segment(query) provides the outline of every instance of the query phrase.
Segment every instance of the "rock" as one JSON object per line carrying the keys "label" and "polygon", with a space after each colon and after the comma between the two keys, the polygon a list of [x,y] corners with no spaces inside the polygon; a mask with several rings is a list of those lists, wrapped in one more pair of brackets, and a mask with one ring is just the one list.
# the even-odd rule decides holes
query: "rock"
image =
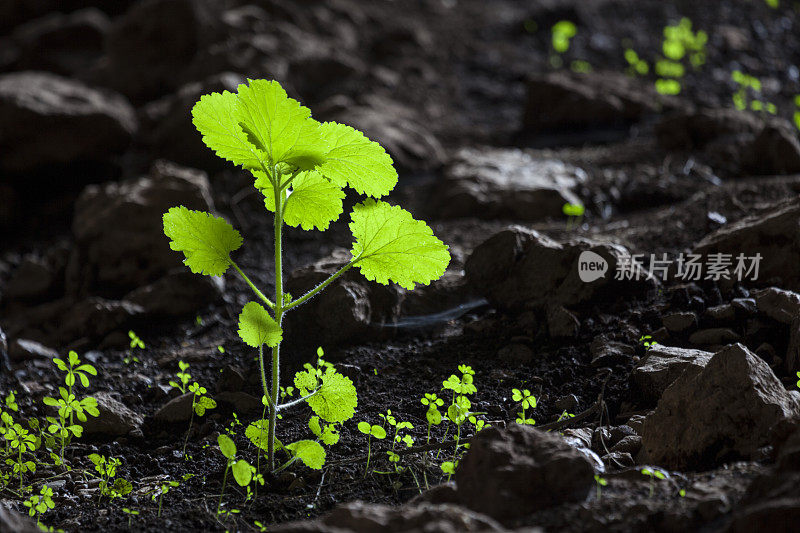
{"label": "rock", "polygon": [[610,453],[625,453],[634,456],[638,453],[642,446],[642,438],[637,435],[628,435],[615,444],[610,449]]}
{"label": "rock", "polygon": [[705,109],[686,111],[681,111],[665,116],[656,126],[655,131],[659,142],[666,150],[687,149],[702,149],[713,142],[725,142],[732,144],[743,137],[751,138],[759,132],[764,126],[764,121],[755,115],[751,113],[728,108]]}
{"label": "rock", "polygon": [[785,360],[787,369],[791,375],[793,375],[800,370],[800,316],[797,316],[790,327],[790,333]]}
{"label": "rock", "polygon": [[597,337],[592,342],[590,346],[590,352],[592,356],[591,364],[595,367],[601,367],[630,361],[635,354],[635,347],[619,342],[613,341],[609,341],[601,337]]}
{"label": "rock", "polygon": [[331,53],[318,53],[298,58],[289,62],[288,78],[306,105],[321,101],[326,98],[339,94],[351,94],[356,93],[361,85],[367,68],[357,57],[338,51]]}
{"label": "rock", "polygon": [[493,427],[481,431],[472,441],[470,449],[464,457],[455,475],[459,500],[469,508],[492,517],[503,523],[509,523],[540,510],[566,502],[584,501],[594,487],[592,463],[582,454],[567,444],[561,436],[540,431],[530,426],[512,424],[504,430]]}
{"label": "rock", "polygon": [[159,423],[167,424],[171,423],[186,422],[190,420],[192,413],[193,392],[188,392],[169,401],[156,411],[153,416],[153,420]]}
{"label": "rock", "polygon": [[719,323],[731,323],[736,317],[736,309],[730,304],[722,304],[722,305],[711,307],[705,310],[705,311],[702,317],[708,321]]}
{"label": "rock", "polygon": [[732,520],[723,531],[727,533],[749,533],[759,531],[779,533],[793,533],[796,529],[796,525],[800,520],[800,498],[793,498],[789,497],[772,501],[765,501],[758,504],[737,509]]}
{"label": "rock", "polygon": [[732,458],[753,456],[759,448],[767,443],[770,429],[777,423],[800,415],[800,393],[787,391],[766,363],[740,344],[732,344],[717,352],[700,372],[685,372],[664,392],[655,411],[647,417],[643,429],[643,451],[647,461],[674,468],[703,468]]}
{"label": "rock", "polygon": [[662,319],[662,324],[671,332],[678,333],[683,332],[697,325],[697,317],[695,313],[689,312],[679,312],[663,316]]}
{"label": "rock", "polygon": [[[737,255],[743,253],[747,258],[761,254],[757,283],[764,284],[776,278],[782,280],[781,286],[791,290],[800,290],[800,271],[797,267],[800,262],[800,199],[796,199],[787,202],[775,204],[759,214],[747,217],[735,223],[727,225],[708,235],[695,245],[693,252],[707,257],[712,253],[721,253],[732,254],[735,267]],[[752,279],[752,275],[742,278]]]}
{"label": "rock", "polygon": [[789,123],[769,123],[763,129],[743,151],[742,158],[745,171],[758,175],[775,175],[800,173],[800,141]]}
{"label": "rock", "polygon": [[5,504],[0,505],[0,531],[4,531],[18,533],[39,533],[40,530],[35,523],[24,516],[16,513],[9,509],[8,509]]}
{"label": "rock", "polygon": [[396,165],[405,169],[429,169],[441,166],[445,159],[445,152],[440,142],[427,127],[427,119],[416,115],[412,109],[380,96],[372,95],[364,98],[364,104],[356,104],[346,98],[336,97],[321,104],[315,114],[320,120],[335,121],[347,124],[365,133],[367,137],[381,144],[392,157]]}
{"label": "rock", "polygon": [[233,412],[240,416],[259,415],[263,412],[263,405],[260,399],[241,391],[226,391],[215,394],[214,398],[217,402],[227,404],[232,408]]}
{"label": "rock", "polygon": [[21,362],[38,359],[43,360],[50,360],[60,356],[58,352],[38,342],[22,338],[18,338],[11,342],[8,352],[10,359],[15,362]]}
{"label": "rock", "polygon": [[17,27],[11,35],[10,42],[20,50],[14,62],[9,66],[9,70],[43,70],[63,75],[71,75],[87,69],[102,56],[103,42],[110,23],[108,16],[98,9],[89,7],[72,12],[68,14],[52,13]]}
{"label": "rock", "polygon": [[121,182],[88,186],[76,201],[73,228],[76,244],[67,274],[67,289],[70,294],[99,294],[118,298],[133,289],[152,282],[175,268],[182,268],[183,255],[170,249],[169,242],[163,233],[162,216],[171,207],[182,205],[190,209],[207,211],[213,209],[206,173],[157,160],[147,176]]}
{"label": "rock", "polygon": [[741,337],[738,333],[728,328],[710,328],[696,331],[689,336],[689,342],[695,345],[721,345],[739,341]]}
{"label": "rock", "polygon": [[[287,316],[283,334],[300,343],[308,340],[307,333],[309,327],[313,327],[316,332],[313,340],[314,346],[320,345],[339,344],[355,339],[363,340],[365,336],[378,334],[381,325],[394,323],[398,317],[403,293],[401,289],[393,285],[386,286],[368,282],[354,271],[350,270],[328,286],[325,290],[315,297],[312,305],[301,306]],[[326,279],[349,260],[349,254],[340,249],[332,255],[313,264],[294,271],[286,282],[286,288],[294,297],[299,297]]]}
{"label": "rock", "polygon": [[5,296],[11,299],[32,299],[45,296],[55,283],[55,274],[44,261],[39,260],[35,258],[26,258],[13,272],[5,287]]}
{"label": "rock", "polygon": [[636,463],[631,453],[618,451],[611,451],[601,457],[602,462],[610,468],[617,469],[628,468],[634,466]]}
{"label": "rock", "polygon": [[551,338],[563,338],[576,337],[580,328],[580,323],[576,316],[562,306],[553,306],[547,309],[547,319],[548,333]]}
{"label": "rock", "polygon": [[97,400],[99,417],[88,416],[87,421],[82,423],[85,436],[99,436],[116,437],[125,436],[135,429],[140,428],[143,422],[143,417],[130,409],[119,401],[111,393],[103,391],[91,394]]}
{"label": "rock", "polygon": [[22,175],[42,166],[104,161],[126,149],[137,130],[137,122],[133,108],[122,96],[49,73],[25,71],[0,75],[0,169]]}
{"label": "rock", "polygon": [[533,132],[574,128],[586,128],[598,126],[618,126],[637,121],[647,115],[659,112],[659,104],[668,103],[674,104],[674,100],[657,94],[652,87],[621,73],[600,71],[581,74],[559,71],[531,77],[527,84],[527,94],[523,120],[523,129]]}
{"label": "rock", "polygon": [[791,324],[796,317],[800,316],[800,294],[774,287],[767,288],[753,292],[755,298],[758,311],[770,318],[784,324]]}
{"label": "rock", "polygon": [[565,203],[578,204],[582,203],[573,191],[588,178],[583,170],[554,159],[538,159],[519,149],[493,148],[461,148],[447,165],[443,179],[438,183],[434,192],[436,215],[441,218],[477,217],[487,219],[508,219],[528,221],[563,217],[562,209]]}
{"label": "rock", "polygon": [[[435,532],[454,532],[458,531],[471,532],[506,531],[499,524],[490,518],[459,506],[450,504],[412,503],[399,507],[382,504],[374,504],[357,501],[341,505],[321,518],[315,520],[292,522],[275,526],[270,529],[277,533],[405,533],[426,531]],[[540,530],[529,529],[530,533]]]}
{"label": "rock", "polygon": [[515,363],[522,364],[531,362],[534,358],[534,353],[527,345],[519,343],[513,343],[505,346],[498,351],[497,356],[499,360]]}
{"label": "rock", "polygon": [[147,315],[155,317],[161,316],[172,317],[177,317],[191,314],[221,299],[224,289],[224,281],[222,277],[200,276],[192,273],[185,269],[179,271],[170,273],[154,282],[136,289],[126,295],[123,300],[141,307]]}
{"label": "rock", "polygon": [[646,418],[646,416],[640,415],[633,415],[626,424],[634,430],[635,434],[641,436],[642,432],[643,425]]}
{"label": "rock", "polygon": [[138,102],[152,99],[177,88],[185,81],[182,74],[193,62],[201,49],[208,47],[217,37],[220,26],[221,5],[215,2],[200,0],[147,0],[133,4],[125,14],[115,20],[108,32],[105,47],[107,62],[106,70],[103,74],[108,84]]}
{"label": "rock", "polygon": [[[525,306],[545,308],[556,305],[572,306],[603,297],[611,298],[645,292],[657,282],[646,274],[638,263],[632,261],[630,253],[620,245],[583,239],[576,239],[564,242],[557,242],[537,232],[519,227],[514,227],[495,234],[477,247],[466,261],[465,272],[469,284],[495,306],[504,309],[519,309]],[[603,275],[589,282],[582,282],[579,276],[579,261],[603,264],[607,267]],[[632,263],[632,271],[639,279],[616,280],[617,265],[623,266]]]}
{"label": "rock", "polygon": [[229,163],[221,159],[203,143],[202,138],[192,122],[191,111],[202,95],[212,92],[220,92],[225,91],[236,92],[238,85],[246,81],[244,76],[230,72],[224,72],[214,75],[200,82],[192,82],[183,86],[175,93],[149,103],[143,107],[143,116],[144,142],[156,156],[175,162],[210,171],[225,168]]}
{"label": "rock", "polygon": [[699,350],[665,346],[661,344],[657,344],[648,350],[645,357],[641,362],[631,373],[631,383],[647,402],[656,402],[667,388],[687,370],[690,369],[694,372],[703,370],[713,355],[709,352]]}

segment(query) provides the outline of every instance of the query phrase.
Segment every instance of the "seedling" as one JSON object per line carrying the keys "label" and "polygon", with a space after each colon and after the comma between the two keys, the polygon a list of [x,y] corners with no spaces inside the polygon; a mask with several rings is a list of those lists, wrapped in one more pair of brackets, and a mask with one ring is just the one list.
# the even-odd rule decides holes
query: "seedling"
{"label": "seedling", "polygon": [[135,350],[143,350],[145,347],[145,343],[137,335],[134,331],[130,330],[128,333],[130,340],[128,354],[123,360],[125,364],[136,363],[140,362],[139,358],[133,354]]}
{"label": "seedling", "polygon": [[570,45],[570,41],[577,33],[577,27],[573,22],[566,20],[562,20],[553,25],[551,29],[551,41],[553,52],[550,57],[551,64],[554,68],[558,68],[562,66],[563,62],[561,55],[568,51]]}
{"label": "seedling", "polygon": [[737,84],[738,88],[734,93],[732,97],[733,102],[736,109],[741,111],[745,110],[749,107],[753,111],[775,115],[777,112],[777,108],[774,103],[768,102],[761,99],[762,84],[758,78],[744,73],[738,70],[734,70],[731,75],[731,79]]}
{"label": "seedling", "polygon": [[601,499],[601,495],[602,487],[605,487],[607,484],[607,480],[602,477],[598,474],[594,474],[594,479],[596,483],[596,497],[599,502]]}
{"label": "seedling", "polygon": [[[252,480],[256,469],[243,459],[236,459],[237,450],[235,444],[229,436],[223,434],[218,436],[218,444],[220,451],[227,460],[220,497],[217,510],[217,515],[221,514],[222,501],[226,487],[227,481],[228,471],[232,470],[236,483],[242,487],[248,487]],[[263,484],[263,477],[260,482]]]}
{"label": "seedling", "polygon": [[799,370],[796,374],[799,379],[798,380],[796,384],[797,387],[800,388],[800,372]]}
{"label": "seedling", "polygon": [[87,420],[87,414],[95,417],[99,415],[96,398],[88,396],[78,401],[73,389],[78,380],[83,387],[89,387],[89,380],[88,375],[97,376],[97,371],[91,364],[82,364],[76,352],[70,350],[66,361],[60,358],[52,359],[58,369],[66,373],[64,379],[66,387],[59,387],[60,398],[45,397],[43,401],[46,405],[57,408],[57,418],[50,416],[46,418],[49,423],[48,431],[60,439],[61,448],[60,453],[60,459],[63,464],[65,446],[70,441],[72,436],[79,438],[82,434],[82,426],[75,423],[74,418],[83,423]]}
{"label": "seedling", "polygon": [[426,414],[427,426],[427,439],[426,443],[430,444],[430,434],[432,426],[441,424],[442,420],[442,415],[438,408],[444,405],[444,400],[440,398],[434,393],[430,394],[426,393],[424,397],[420,400],[422,404],[428,407]]}
{"label": "seedling", "polygon": [[649,493],[649,497],[652,498],[654,494],[655,480],[656,479],[662,480],[666,479],[666,475],[660,471],[661,470],[645,468],[640,471],[644,475],[649,476],[650,480]]}
{"label": "seedling", "polygon": [[639,57],[639,56],[631,47],[624,50],[624,57],[629,66],[627,70],[627,73],[632,76],[646,76],[649,72],[649,66],[647,62]]}
{"label": "seedling", "polygon": [[521,390],[516,388],[512,390],[512,398],[515,402],[519,402],[522,408],[522,412],[517,414],[516,423],[526,425],[535,425],[535,420],[526,416],[527,409],[535,409],[537,405],[537,400],[528,389]]}
{"label": "seedling", "polygon": [[440,466],[442,472],[448,475],[447,481],[450,481],[452,474],[453,476],[458,465],[458,461],[444,461]]}
{"label": "seedling", "polygon": [[55,504],[52,498],[53,494],[53,489],[45,485],[41,489],[39,495],[33,495],[22,504],[29,509],[28,512],[29,516],[36,518],[37,525],[41,526],[41,515],[50,510],[55,508]]}
{"label": "seedling", "polygon": [[368,452],[364,475],[365,478],[369,468],[371,456],[371,440],[373,437],[380,440],[384,439],[387,435],[385,429],[379,425],[371,425],[365,421],[361,421],[357,426],[359,431],[364,434],[368,435]]}
{"label": "seedling", "polygon": [[688,55],[689,62],[694,69],[701,67],[706,61],[706,54],[705,47],[708,41],[708,34],[701,30],[696,32],[692,31],[692,21],[687,18],[682,18],[678,24],[665,27],[663,33],[662,52],[664,57],[656,61],[655,70],[659,77],[654,84],[658,93],[669,95],[675,95],[681,93],[681,80],[685,74],[685,68],[682,62]]}
{"label": "seedling", "polygon": [[562,212],[568,217],[567,222],[567,231],[571,230],[573,227],[578,228],[582,223],[585,210],[584,206],[580,204],[575,204],[567,203],[562,206]]}
{"label": "seedling", "polygon": [[162,510],[163,497],[173,489],[179,487],[180,482],[176,480],[171,480],[163,482],[159,487],[157,495],[155,493],[150,497],[154,501],[158,498],[158,504],[157,517],[160,518]]}
{"label": "seedling", "polygon": [[96,453],[88,455],[89,460],[92,462],[100,480],[98,502],[104,496],[113,499],[129,494],[133,488],[130,482],[122,478],[115,478],[117,467],[121,465],[121,461],[113,457],[108,458]]}
{"label": "seedling", "polygon": [[651,335],[644,335],[640,337],[639,341],[644,347],[647,352],[659,344],[657,341],[653,341]]}
{"label": "seedling", "polygon": [[19,490],[22,491],[23,485],[23,474],[29,472],[33,473],[37,470],[34,461],[23,459],[23,455],[27,452],[33,452],[36,448],[36,439],[18,423],[14,423],[11,427],[6,430],[4,437],[9,444],[12,454],[16,449],[16,459],[8,458],[5,461],[7,465],[12,466],[12,473],[18,475],[19,479]]}
{"label": "seedling", "polygon": [[[122,508],[123,513],[124,513],[128,515],[128,525],[129,529],[131,526],[133,516],[137,516],[141,513],[139,511],[130,509],[126,507]],[[160,512],[159,515],[160,517]]]}
{"label": "seedling", "polygon": [[[268,462],[271,471],[274,467],[277,413],[292,403],[279,405],[282,329],[284,315],[315,296],[352,267],[358,266],[365,278],[384,284],[392,281],[411,290],[416,283],[427,284],[443,275],[450,258],[447,248],[424,222],[416,220],[407,211],[376,199],[389,193],[397,183],[397,175],[390,157],[382,147],[351,127],[333,122],[319,123],[311,118],[309,110],[288,96],[276,81],[250,80],[233,93],[227,91],[204,95],[192,110],[193,120],[205,143],[221,157],[252,173],[255,188],[263,194],[266,209],[274,213],[274,302],[254,285],[229,255],[243,244],[241,234],[222,218],[181,206],[170,209],[164,216],[164,229],[173,250],[184,252],[186,265],[195,273],[220,277],[232,266],[253,291],[260,302],[247,302],[239,318],[239,335],[246,344],[258,350],[262,387],[269,404],[268,437]],[[283,283],[283,225],[324,230],[342,214],[345,185],[371,197],[356,205],[351,215],[350,228],[355,238],[349,262],[309,292],[295,299],[285,293]],[[332,405],[334,390],[323,379],[316,404]],[[264,345],[272,350],[271,383],[267,383],[263,352]],[[342,421],[327,419],[309,402],[316,414],[330,422]]]}
{"label": "seedling", "polygon": [[795,109],[793,116],[794,122],[798,130],[800,130],[800,93],[794,97],[794,101]]}
{"label": "seedling", "polygon": [[200,385],[196,381],[189,385],[192,376],[187,371],[190,365],[183,361],[178,361],[179,371],[176,375],[180,382],[172,380],[169,382],[170,386],[179,390],[184,394],[188,391],[193,393],[192,399],[189,428],[187,430],[182,451],[184,458],[187,457],[185,452],[194,418],[195,414],[200,417],[204,416],[205,412],[216,407],[216,402],[210,397],[204,396],[207,392],[206,388]]}

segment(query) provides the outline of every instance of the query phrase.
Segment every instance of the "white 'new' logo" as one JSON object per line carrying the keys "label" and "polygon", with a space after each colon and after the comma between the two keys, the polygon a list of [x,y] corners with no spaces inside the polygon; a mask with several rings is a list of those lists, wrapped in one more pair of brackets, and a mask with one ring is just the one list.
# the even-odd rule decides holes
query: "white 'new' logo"
{"label": "white 'new' logo", "polygon": [[578,261],[578,271],[579,277],[582,281],[587,283],[592,282],[604,276],[608,269],[608,263],[603,257],[596,253],[591,251],[585,251],[580,254]]}

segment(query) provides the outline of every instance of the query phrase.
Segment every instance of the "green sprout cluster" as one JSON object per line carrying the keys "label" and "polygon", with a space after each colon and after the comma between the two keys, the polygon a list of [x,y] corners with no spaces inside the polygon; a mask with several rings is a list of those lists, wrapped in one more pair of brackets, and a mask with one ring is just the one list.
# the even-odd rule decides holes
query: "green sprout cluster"
{"label": "green sprout cluster", "polygon": [[684,17],[677,24],[664,27],[662,49],[663,57],[657,60],[655,66],[655,72],[658,77],[655,83],[655,88],[659,93],[667,95],[675,95],[681,93],[681,80],[685,74],[684,62],[687,58],[690,65],[696,70],[706,63],[706,53],[705,48],[708,41],[708,34],[701,30],[693,31],[691,20]]}
{"label": "green sprout cluster", "polygon": [[748,109],[758,112],[765,112],[774,115],[777,113],[777,108],[774,103],[768,102],[761,99],[762,85],[761,81],[755,77],[744,73],[739,70],[734,70],[731,75],[731,79],[736,83],[737,88],[732,97],[733,102],[736,109],[742,111]]}

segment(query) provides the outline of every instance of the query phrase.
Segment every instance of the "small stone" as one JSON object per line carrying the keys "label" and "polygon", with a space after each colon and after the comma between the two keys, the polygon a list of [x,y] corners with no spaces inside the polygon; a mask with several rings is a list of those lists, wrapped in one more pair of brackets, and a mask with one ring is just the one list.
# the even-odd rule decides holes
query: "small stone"
{"label": "small stone", "polygon": [[91,395],[96,399],[99,413],[97,417],[87,416],[87,421],[82,423],[85,435],[118,437],[127,435],[136,428],[140,428],[143,422],[143,417],[133,411],[117,400],[108,392],[99,392]]}
{"label": "small stone", "polygon": [[689,312],[679,312],[666,315],[661,319],[663,324],[670,332],[681,333],[697,325],[697,317],[695,313]]}
{"label": "small stone", "polygon": [[514,343],[505,346],[499,350],[497,355],[500,360],[517,363],[527,363],[533,360],[534,356],[534,352],[526,345],[518,343]]}
{"label": "small stone", "polygon": [[739,334],[728,328],[710,328],[708,329],[698,330],[689,337],[689,342],[696,345],[723,345],[737,342],[742,339]]}
{"label": "small stone", "polygon": [[794,319],[800,315],[800,294],[791,291],[779,289],[775,287],[771,287],[754,292],[755,299],[757,306],[759,312],[774,320],[786,324],[791,324]]}
{"label": "small stone", "polygon": [[580,323],[576,316],[562,306],[555,306],[548,308],[547,317],[548,332],[551,338],[567,338],[577,336],[580,327]]}
{"label": "small stone", "polygon": [[161,407],[153,416],[154,420],[161,423],[172,423],[189,421],[192,414],[192,408],[193,392],[188,392],[171,400]]}
{"label": "small stone", "polygon": [[20,362],[38,359],[41,360],[51,360],[56,357],[59,357],[59,353],[51,348],[32,340],[19,338],[12,341],[8,351],[10,359],[15,362]]}
{"label": "small stone", "polygon": [[634,387],[648,402],[656,402],[670,385],[688,369],[698,371],[704,368],[713,355],[712,353],[699,350],[674,347],[658,344],[647,351],[645,358],[631,373],[631,380]]}
{"label": "small stone", "polygon": [[630,467],[636,465],[634,458],[630,453],[617,451],[612,451],[606,454],[601,457],[602,462],[609,468],[618,469]]}

